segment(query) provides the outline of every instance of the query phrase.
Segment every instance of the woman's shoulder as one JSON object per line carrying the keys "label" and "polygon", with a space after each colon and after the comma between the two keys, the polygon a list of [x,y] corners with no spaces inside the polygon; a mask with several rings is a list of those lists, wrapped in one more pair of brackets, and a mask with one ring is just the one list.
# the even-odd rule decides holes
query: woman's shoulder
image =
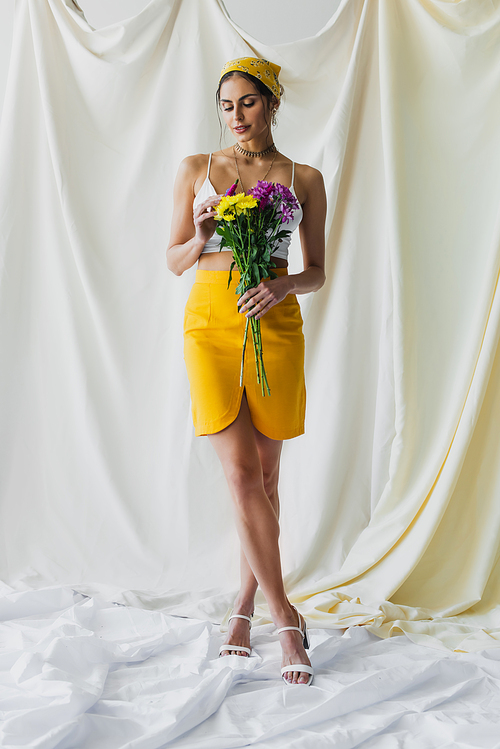
{"label": "woman's shoulder", "polygon": [[204,169],[206,171],[210,154],[197,153],[199,154],[195,154],[189,155],[183,158],[179,166],[179,173],[186,175],[196,175]]}
{"label": "woman's shoulder", "polygon": [[323,176],[321,171],[309,165],[305,164],[295,163],[295,175],[294,179],[295,191],[302,205],[310,198],[316,199],[324,195],[325,191]]}
{"label": "woman's shoulder", "polygon": [[298,178],[306,183],[311,184],[323,183],[323,176],[320,170],[316,169],[316,168],[306,164],[295,163],[295,173]]}
{"label": "woman's shoulder", "polygon": [[177,173],[176,182],[178,189],[187,194],[191,194],[196,195],[207,174],[209,154],[200,153],[187,156],[183,158],[179,165]]}
{"label": "woman's shoulder", "polygon": [[201,169],[207,169],[210,156],[214,160],[221,160],[219,159],[227,160],[228,154],[225,152],[231,149],[226,149],[207,153],[199,153],[186,156],[181,162],[181,166],[186,169],[193,171]]}

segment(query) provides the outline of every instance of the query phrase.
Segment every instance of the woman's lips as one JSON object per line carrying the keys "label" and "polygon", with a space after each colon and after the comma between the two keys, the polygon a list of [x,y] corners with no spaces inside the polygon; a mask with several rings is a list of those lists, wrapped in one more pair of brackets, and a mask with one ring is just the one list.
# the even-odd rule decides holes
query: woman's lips
{"label": "woman's lips", "polygon": [[249,126],[240,126],[234,128],[234,131],[238,133],[242,133],[246,131],[247,130]]}

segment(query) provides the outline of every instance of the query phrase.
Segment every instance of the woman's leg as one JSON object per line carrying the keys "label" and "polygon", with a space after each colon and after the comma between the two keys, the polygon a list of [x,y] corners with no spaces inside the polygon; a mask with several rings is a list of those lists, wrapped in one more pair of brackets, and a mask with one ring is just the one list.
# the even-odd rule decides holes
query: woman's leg
{"label": "woman's leg", "polygon": [[[282,441],[273,440],[264,435],[254,427],[254,434],[263,476],[264,491],[269,499],[276,515],[279,519],[279,501],[278,490],[279,468],[282,445]],[[240,589],[233,606],[233,613],[249,616],[254,612],[254,599],[258,583],[246,558],[243,549],[241,549],[240,558],[240,576],[241,580]],[[235,645],[250,647],[250,629],[246,620],[234,619],[229,623],[227,636],[225,642],[234,645],[222,654],[231,654],[246,655],[245,651],[239,651]]]}
{"label": "woman's leg", "polygon": [[[266,598],[273,620],[277,627],[297,626],[297,617],[288,600],[284,590],[278,541],[279,531],[278,517],[264,488],[264,477],[256,439],[246,399],[244,394],[238,416],[230,426],[209,437],[219,457],[235,504],[237,529],[245,557]],[[283,651],[283,666],[299,662],[309,664],[299,632],[286,632],[281,635],[281,643]],[[309,675],[302,672],[289,672],[288,679],[294,682],[308,682]]]}

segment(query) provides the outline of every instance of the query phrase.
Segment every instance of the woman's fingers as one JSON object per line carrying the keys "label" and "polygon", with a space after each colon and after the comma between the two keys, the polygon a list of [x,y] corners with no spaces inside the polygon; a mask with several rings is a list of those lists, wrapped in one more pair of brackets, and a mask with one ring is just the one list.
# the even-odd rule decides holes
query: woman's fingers
{"label": "woman's fingers", "polygon": [[249,290],[239,299],[240,313],[246,313],[246,317],[254,316],[258,319],[273,306],[277,303],[278,299],[274,295],[264,284],[259,284],[259,286]]}
{"label": "woman's fingers", "polygon": [[198,215],[193,214],[195,215],[193,217],[195,225],[199,225],[205,221],[210,220],[208,219],[213,219],[213,214],[211,213],[206,212]]}
{"label": "woman's fingers", "polygon": [[239,312],[242,312],[249,308],[249,306],[253,306],[257,300],[253,298],[258,292],[258,288],[253,288],[248,290],[238,299],[237,303],[240,308]]}
{"label": "woman's fingers", "polygon": [[213,220],[215,209],[215,207],[219,202],[222,196],[216,195],[211,197],[194,208],[193,213],[193,223],[196,229],[200,228],[207,220],[211,219]]}
{"label": "woman's fingers", "polygon": [[248,318],[253,317],[256,319],[258,319],[264,315],[275,303],[267,303],[261,302],[247,312],[245,316]]}
{"label": "woman's fingers", "polygon": [[193,215],[196,219],[196,217],[205,216],[211,216],[214,212],[215,207],[220,201],[222,195],[216,195],[212,196],[198,205],[193,211]]}
{"label": "woman's fingers", "polygon": [[249,289],[242,295],[238,301],[238,304],[244,304],[249,301],[253,300],[256,301],[262,299],[266,294],[270,293],[268,287],[262,282],[255,287]]}

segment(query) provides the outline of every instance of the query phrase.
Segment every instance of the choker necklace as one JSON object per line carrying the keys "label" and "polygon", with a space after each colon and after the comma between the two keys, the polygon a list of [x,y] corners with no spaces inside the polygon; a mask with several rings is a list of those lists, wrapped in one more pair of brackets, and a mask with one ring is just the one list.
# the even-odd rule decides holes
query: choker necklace
{"label": "choker necklace", "polygon": [[[233,146],[233,155],[237,174],[240,186],[245,194],[246,194],[241,178],[236,157],[236,146]],[[262,179],[262,181],[265,181],[273,166],[278,152],[276,148],[274,148],[275,152],[273,158],[269,167],[266,173]]]}
{"label": "choker necklace", "polygon": [[273,142],[269,147],[264,150],[255,152],[247,150],[241,147],[239,143],[235,143],[233,147],[235,149],[240,153],[247,157],[257,157],[266,155],[272,152],[277,152],[277,148]]}

